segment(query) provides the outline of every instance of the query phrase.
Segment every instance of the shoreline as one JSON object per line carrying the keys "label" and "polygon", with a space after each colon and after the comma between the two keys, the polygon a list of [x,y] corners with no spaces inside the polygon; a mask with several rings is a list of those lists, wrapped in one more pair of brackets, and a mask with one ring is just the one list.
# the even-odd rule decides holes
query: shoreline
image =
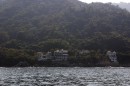
{"label": "shoreline", "polygon": [[68,67],[64,67],[58,66],[60,67],[56,66],[55,67],[53,66],[28,66],[26,67],[0,67],[1,68],[124,68],[128,67],[129,69],[130,66],[85,66],[87,67],[79,66]]}
{"label": "shoreline", "polygon": [[96,66],[91,66],[93,65],[89,66],[91,65],[87,66],[57,66],[51,65],[49,66],[9,66],[11,67],[4,66],[0,66],[0,68],[21,68],[32,67],[30,68],[37,67],[57,67],[55,68],[59,67],[63,67],[67,68],[72,67],[73,68],[74,67],[78,67],[89,68],[93,67],[91,68],[96,67],[102,68],[102,67],[106,68],[117,67],[130,67],[130,65],[112,65],[102,66],[104,65]]}

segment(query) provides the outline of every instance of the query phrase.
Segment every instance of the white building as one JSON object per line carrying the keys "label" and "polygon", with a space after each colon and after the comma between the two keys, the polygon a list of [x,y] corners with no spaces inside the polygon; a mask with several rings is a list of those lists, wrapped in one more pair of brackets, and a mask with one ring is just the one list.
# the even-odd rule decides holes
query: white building
{"label": "white building", "polygon": [[48,52],[44,55],[42,52],[38,52],[37,54],[38,58],[38,61],[44,61],[49,59],[53,61],[67,61],[69,54],[68,56],[68,51],[66,50],[60,49],[62,50],[57,50],[53,52]]}
{"label": "white building", "polygon": [[60,49],[62,50],[58,50],[54,51],[54,55],[53,58],[58,61],[62,61],[62,60],[66,61],[68,58],[68,51],[66,50]]}
{"label": "white building", "polygon": [[106,55],[108,56],[112,63],[113,62],[118,62],[117,59],[116,52],[114,51],[115,52],[107,51]]}

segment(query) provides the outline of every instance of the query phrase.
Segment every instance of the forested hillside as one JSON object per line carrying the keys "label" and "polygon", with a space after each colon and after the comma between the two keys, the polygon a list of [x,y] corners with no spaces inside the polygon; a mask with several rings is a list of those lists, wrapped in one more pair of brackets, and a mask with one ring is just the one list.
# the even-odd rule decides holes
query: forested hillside
{"label": "forested hillside", "polygon": [[76,49],[80,50],[84,49],[93,50],[99,50],[103,51],[110,50],[114,50],[121,53],[126,54],[129,58],[130,46],[130,13],[125,10],[122,9],[109,3],[104,4],[102,3],[94,3],[88,4],[75,0],[0,0],[0,47],[9,49],[11,48],[15,49],[30,50],[35,52],[42,51],[48,51],[54,49],[64,49],[71,50]]}

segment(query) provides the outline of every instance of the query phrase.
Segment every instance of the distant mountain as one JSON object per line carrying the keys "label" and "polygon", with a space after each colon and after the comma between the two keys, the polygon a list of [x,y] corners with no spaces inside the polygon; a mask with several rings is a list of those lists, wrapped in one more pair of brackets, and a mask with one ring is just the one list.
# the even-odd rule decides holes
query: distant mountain
{"label": "distant mountain", "polygon": [[112,49],[118,51],[129,51],[130,47],[130,13],[118,7],[108,3],[107,4],[99,3],[93,3],[89,4],[83,3],[77,0],[5,0],[0,5],[0,46],[3,47],[10,48],[25,49],[29,49],[39,51],[49,51],[47,50],[62,48],[71,49],[75,48],[76,49],[96,49],[94,50],[102,49],[100,50]]}
{"label": "distant mountain", "polygon": [[130,3],[126,3],[123,2],[119,3],[114,3],[114,5],[118,5],[120,7],[124,9],[127,9],[130,13]]}

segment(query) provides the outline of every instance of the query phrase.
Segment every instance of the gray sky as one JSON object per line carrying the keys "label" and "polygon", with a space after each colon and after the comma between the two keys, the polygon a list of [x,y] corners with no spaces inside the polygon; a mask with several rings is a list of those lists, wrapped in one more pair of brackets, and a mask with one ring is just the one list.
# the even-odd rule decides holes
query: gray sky
{"label": "gray sky", "polygon": [[111,2],[115,3],[124,2],[130,3],[130,0],[80,0],[78,1],[88,2],[86,3],[97,2],[103,2],[104,3]]}

